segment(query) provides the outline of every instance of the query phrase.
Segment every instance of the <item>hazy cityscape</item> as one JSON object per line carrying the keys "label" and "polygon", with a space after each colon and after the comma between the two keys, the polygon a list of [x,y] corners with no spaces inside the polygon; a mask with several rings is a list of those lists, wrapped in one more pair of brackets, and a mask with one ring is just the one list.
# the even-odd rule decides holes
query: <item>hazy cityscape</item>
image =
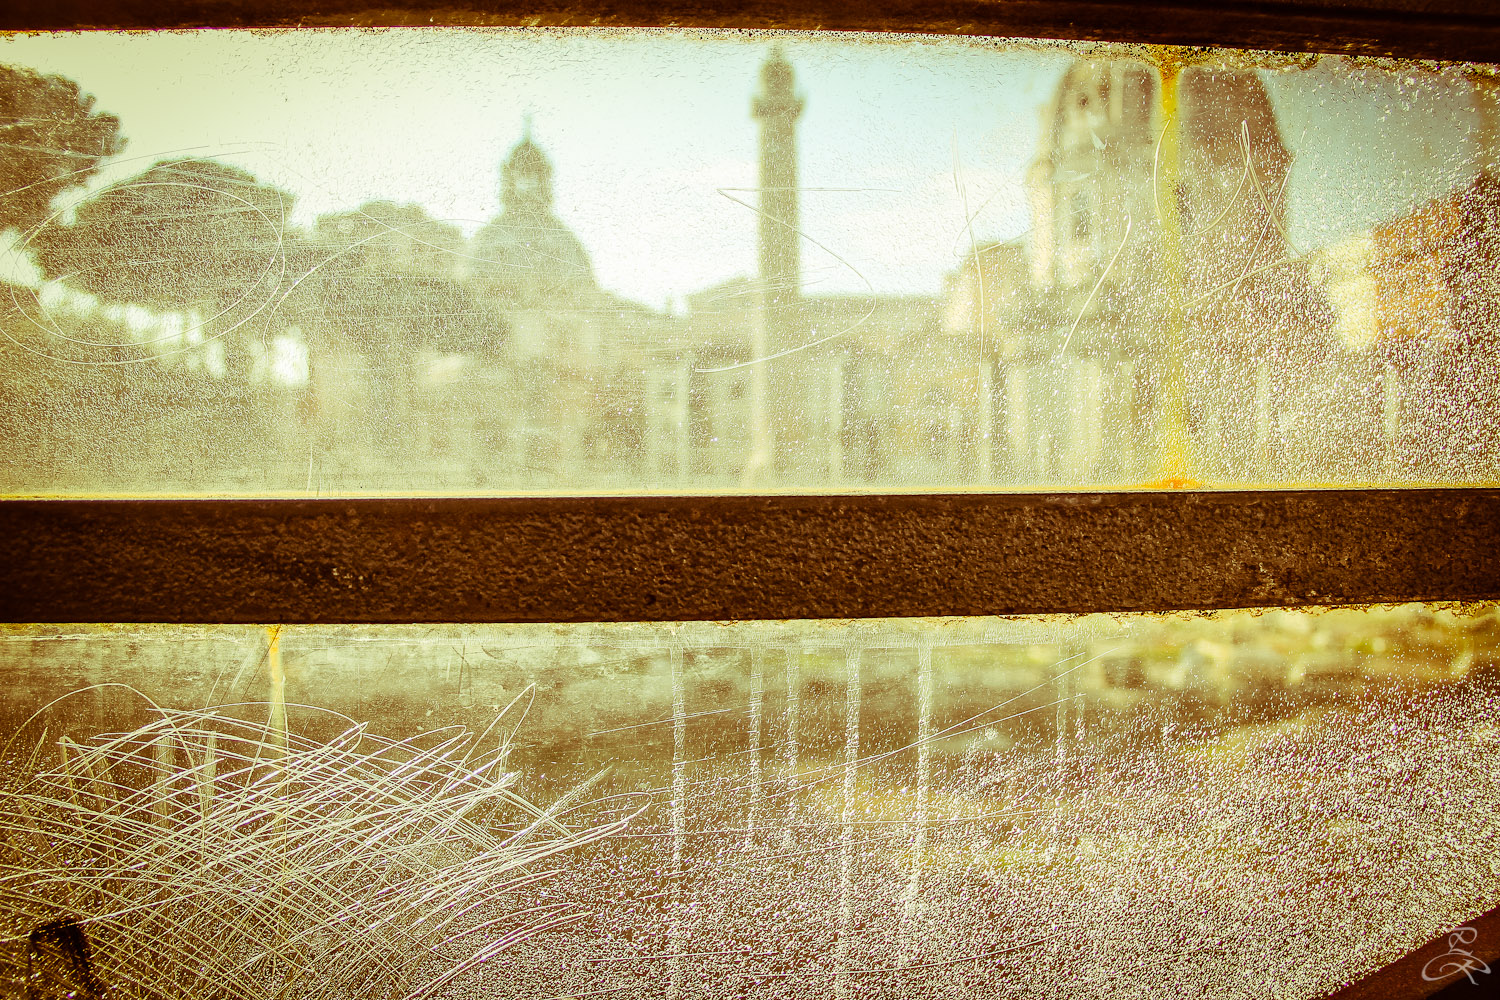
{"label": "hazy cityscape", "polygon": [[[253,174],[240,147],[221,157],[183,148],[151,165],[127,156],[132,127],[66,79],[6,70],[18,117],[8,170],[11,286],[7,297],[4,489],[13,494],[456,492],[943,488],[1494,481],[1500,466],[1495,343],[1497,213],[1495,93],[1487,77],[1370,66],[1264,70],[1212,58],[1171,71],[1136,59],[926,45],[912,57],[989,59],[1006,88],[981,89],[979,73],[923,82],[892,47],[793,40],[724,49],[759,64],[740,83],[738,125],[713,106],[715,128],[755,155],[696,183],[714,199],[699,223],[672,209],[669,236],[647,215],[662,182],[685,184],[669,163],[608,161],[608,147],[578,146],[563,120],[522,111],[484,177],[434,182],[428,202],[479,186],[495,191],[499,211],[478,224],[440,218],[422,205],[382,196],[305,218],[297,191]],[[948,200],[961,206],[947,255],[910,256],[913,278],[875,283],[909,238],[929,246],[931,174],[893,131],[882,163],[835,158],[806,124],[820,100],[788,53],[796,51],[844,104],[879,122],[832,67],[894,72],[878,85],[897,129],[938,96],[957,107],[951,147],[924,154],[950,167]],[[593,156],[609,232],[628,247],[588,245],[571,222],[590,188],[575,177],[561,206],[557,187],[570,170],[546,145],[549,130]],[[958,117],[991,106],[990,164],[963,158]],[[594,256],[642,269],[630,280],[667,300],[651,306],[607,286]],[[1349,159],[1348,212],[1298,155],[1327,173],[1330,148]],[[553,101],[598,125],[587,85],[554,82]],[[670,139],[676,108],[631,120]],[[318,178],[369,172],[368,163],[322,162]],[[680,124],[695,135],[706,113],[684,94]],[[678,294],[685,275],[745,268]],[[635,49],[612,57],[622,73],[651,61]],[[867,205],[828,216],[824,200]],[[1387,138],[1364,134],[1372,107]],[[328,179],[306,191],[327,201]]]}

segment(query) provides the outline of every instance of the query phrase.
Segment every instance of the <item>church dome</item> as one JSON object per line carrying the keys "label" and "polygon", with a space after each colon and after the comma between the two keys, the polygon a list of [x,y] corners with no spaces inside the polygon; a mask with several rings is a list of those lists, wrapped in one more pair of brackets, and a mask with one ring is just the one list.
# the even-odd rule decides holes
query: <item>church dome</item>
{"label": "church dome", "polygon": [[488,284],[511,295],[518,305],[527,305],[591,290],[595,287],[591,260],[581,241],[554,216],[517,218],[511,213],[505,213],[476,232],[472,245],[475,272]]}
{"label": "church dome", "polygon": [[475,234],[472,246],[475,269],[481,279],[518,305],[532,305],[595,290],[591,259],[579,238],[556,216],[553,207],[553,165],[539,146],[531,139],[529,124],[523,137],[511,150],[501,168],[502,213]]}
{"label": "church dome", "polygon": [[554,170],[551,163],[542,150],[531,140],[529,132],[513,148],[501,168],[501,199],[505,209],[530,209],[550,211],[553,199],[552,179]]}
{"label": "church dome", "polygon": [[549,160],[537,144],[527,135],[513,147],[506,161],[506,169],[514,171],[519,170],[542,172],[550,175],[552,168]]}

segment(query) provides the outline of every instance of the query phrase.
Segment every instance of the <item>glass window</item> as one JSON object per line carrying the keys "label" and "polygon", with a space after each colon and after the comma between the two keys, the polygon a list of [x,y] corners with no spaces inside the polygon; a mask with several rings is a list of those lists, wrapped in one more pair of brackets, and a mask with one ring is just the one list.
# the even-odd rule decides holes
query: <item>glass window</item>
{"label": "glass window", "polygon": [[[1494,904],[1500,813],[1493,776],[1499,763],[1500,611],[1406,605],[1385,609],[1166,616],[479,627],[11,627],[0,640],[6,770],[0,809],[0,916],[12,978],[34,928],[71,919],[87,943],[89,975],[123,994],[211,997],[366,995],[460,996],[523,983],[522,996],[911,996],[1242,995],[1321,996]],[[32,938],[53,976],[82,975],[81,949]]]}
{"label": "glass window", "polygon": [[[1500,462],[1495,336],[1496,88],[1477,68],[1401,62],[1053,45],[954,38],[585,31],[423,30],[16,35],[0,40],[8,149],[4,227],[2,492],[12,495],[808,491],[1495,482]],[[933,417],[933,392],[948,397],[948,416]]]}

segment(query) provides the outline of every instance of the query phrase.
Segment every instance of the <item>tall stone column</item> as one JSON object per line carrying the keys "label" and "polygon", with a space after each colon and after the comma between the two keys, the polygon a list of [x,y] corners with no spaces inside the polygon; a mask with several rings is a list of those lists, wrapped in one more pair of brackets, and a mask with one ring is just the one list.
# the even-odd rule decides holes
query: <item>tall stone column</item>
{"label": "tall stone column", "polygon": [[799,353],[777,357],[801,344],[800,297],[800,229],[796,137],[796,126],[806,103],[795,92],[793,70],[778,47],[762,67],[760,91],[753,97],[752,112],[760,127],[759,192],[759,303],[764,337],[761,357],[774,357],[778,360],[755,364],[756,395],[768,402],[762,413],[766,425],[754,428],[752,437],[768,443],[774,469],[784,472],[795,471],[803,435],[801,426],[802,400],[816,388],[808,383],[807,357]]}

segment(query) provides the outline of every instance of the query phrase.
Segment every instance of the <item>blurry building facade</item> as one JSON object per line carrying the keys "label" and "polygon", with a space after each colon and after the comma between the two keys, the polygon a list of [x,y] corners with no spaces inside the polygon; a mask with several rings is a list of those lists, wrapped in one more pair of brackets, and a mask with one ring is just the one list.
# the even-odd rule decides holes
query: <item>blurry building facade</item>
{"label": "blurry building facade", "polygon": [[[1147,482],[1168,472],[1173,456],[1198,479],[1237,480],[1263,469],[1295,474],[1283,457],[1306,453],[1307,441],[1288,448],[1289,419],[1303,385],[1328,356],[1326,307],[1301,262],[1289,258],[1285,238],[1285,183],[1289,162],[1266,91],[1254,72],[1201,68],[1182,69],[1177,87],[1175,122],[1165,122],[1158,73],[1140,63],[1077,63],[1066,72],[1044,116],[1043,141],[1026,177],[1033,226],[1025,238],[974,249],[950,280],[943,326],[950,337],[966,339],[981,362],[988,390],[975,407],[990,413],[988,464],[999,483]],[[1176,143],[1174,177],[1163,170],[1163,145]]]}
{"label": "blurry building facade", "polygon": [[1378,467],[1389,477],[1438,481],[1459,478],[1492,479],[1500,475],[1500,445],[1495,424],[1500,414],[1500,378],[1495,371],[1500,344],[1500,182],[1490,170],[1482,170],[1464,186],[1313,254],[1315,273],[1328,290],[1344,366],[1365,389],[1345,397],[1348,425],[1363,429],[1363,452],[1379,458]]}

